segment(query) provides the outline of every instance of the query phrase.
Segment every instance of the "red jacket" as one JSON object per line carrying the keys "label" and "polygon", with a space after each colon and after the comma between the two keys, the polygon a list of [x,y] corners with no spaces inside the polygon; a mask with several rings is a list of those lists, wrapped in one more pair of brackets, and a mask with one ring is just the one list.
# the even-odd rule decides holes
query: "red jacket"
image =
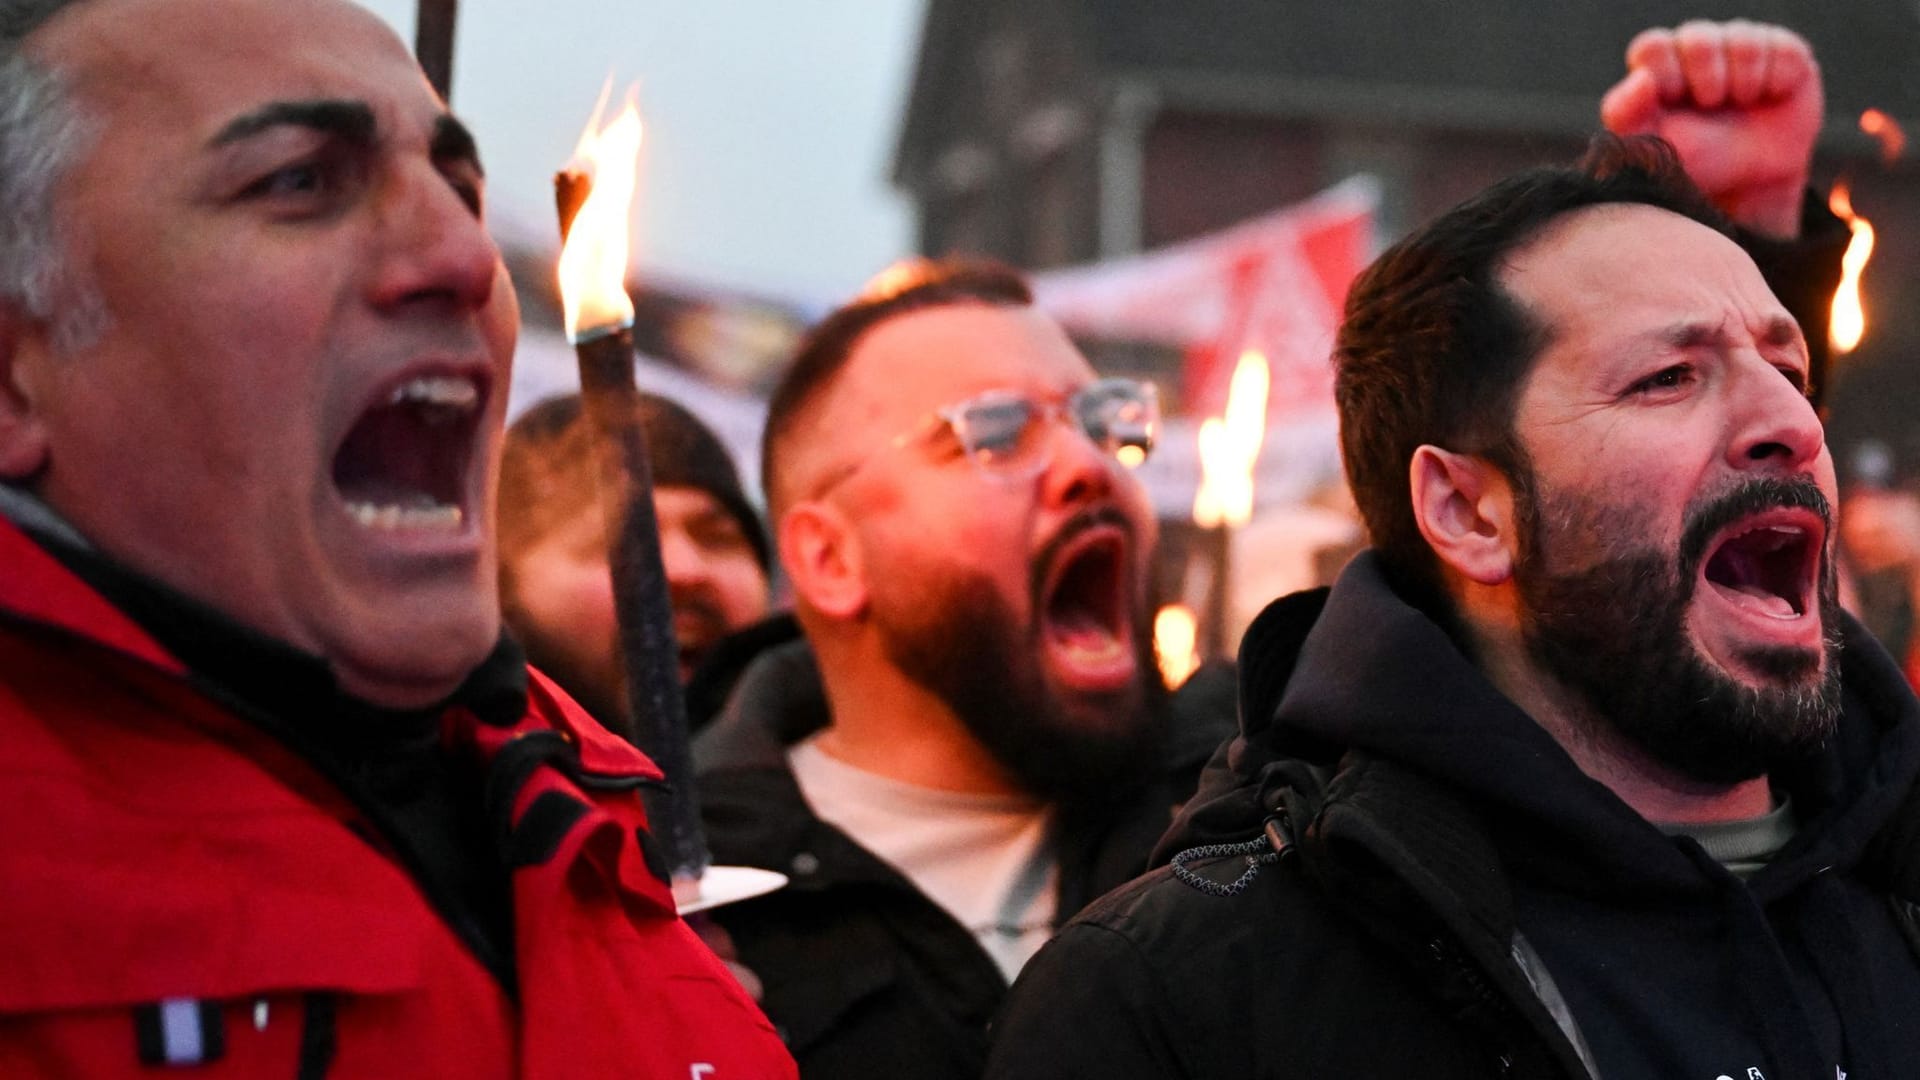
{"label": "red jacket", "polygon": [[650,761],[603,730],[537,674],[526,715],[514,728],[484,726],[464,709],[450,710],[442,728],[516,782],[509,842],[519,1000],[511,1000],[374,839],[370,826],[316,770],[191,686],[181,663],[11,525],[0,519],[0,1076],[131,1076],[198,1059],[193,1077],[655,1077],[667,1080],[742,1080],[796,1075],[790,1059],[762,1013],[675,914],[667,888],[646,869],[637,836],[645,821],[632,781],[658,775]]}

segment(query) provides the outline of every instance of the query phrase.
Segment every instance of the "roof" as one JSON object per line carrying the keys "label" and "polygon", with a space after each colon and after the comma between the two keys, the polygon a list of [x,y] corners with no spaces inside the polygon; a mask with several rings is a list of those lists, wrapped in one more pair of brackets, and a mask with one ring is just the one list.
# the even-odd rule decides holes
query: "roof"
{"label": "roof", "polygon": [[1850,122],[1870,105],[1901,115],[1920,115],[1920,15],[1912,4],[1873,0],[1621,0],[1544,8],[1534,0],[1417,0],[1365,3],[1318,0],[1256,3],[1239,0],[1188,0],[1175,6],[1151,0],[1088,0],[1098,62],[1106,72],[1175,83],[1200,77],[1242,80],[1278,91],[1307,85],[1394,88],[1413,96],[1444,94],[1507,99],[1519,110],[1585,130],[1594,124],[1598,96],[1621,76],[1625,46],[1639,30],[1695,18],[1748,18],[1784,24],[1806,36],[1822,61],[1831,113]]}
{"label": "roof", "polygon": [[[1808,37],[1823,65],[1832,130],[1851,128],[1862,109],[1875,106],[1903,120],[1920,120],[1920,7],[1900,0],[1608,0],[1604,3],[1543,6],[1535,0],[1187,0],[1049,0],[1031,7],[1060,9],[1054,20],[1085,35],[1077,50],[1099,83],[1143,87],[1165,106],[1479,130],[1581,134],[1597,126],[1597,99],[1622,74],[1624,46],[1641,29],[1693,19],[1744,17],[1788,25]],[[943,73],[959,70],[986,21],[965,11],[980,0],[929,0],[918,69],[902,132],[896,175],[906,176],[922,151],[937,149],[949,118],[969,104],[950,100],[956,84]]]}

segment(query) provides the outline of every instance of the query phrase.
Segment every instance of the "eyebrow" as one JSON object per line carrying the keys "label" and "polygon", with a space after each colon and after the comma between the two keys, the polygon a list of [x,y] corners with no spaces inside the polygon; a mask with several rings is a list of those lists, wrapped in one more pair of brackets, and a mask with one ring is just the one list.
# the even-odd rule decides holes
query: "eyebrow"
{"label": "eyebrow", "polygon": [[[1669,327],[1656,336],[1664,344],[1677,349],[1723,346],[1726,338],[1723,324],[1685,323]],[[1788,316],[1776,316],[1769,319],[1759,337],[1760,344],[1779,347],[1786,346],[1798,346],[1805,350],[1804,337],[1797,323]]]}
{"label": "eyebrow", "polygon": [[456,162],[469,165],[481,176],[485,177],[485,171],[480,161],[476,140],[469,129],[451,114],[442,114],[436,118],[429,146],[429,154],[436,163]]}
{"label": "eyebrow", "polygon": [[226,124],[210,141],[209,146],[220,147],[248,139],[274,128],[289,126],[309,129],[338,137],[359,146],[371,146],[375,140],[377,126],[372,108],[361,102],[346,100],[309,100],[272,103],[238,117]]}
{"label": "eyebrow", "polygon": [[1762,336],[1762,343],[1774,345],[1800,345],[1805,348],[1803,333],[1797,322],[1790,318],[1782,316],[1769,320],[1767,327]]}

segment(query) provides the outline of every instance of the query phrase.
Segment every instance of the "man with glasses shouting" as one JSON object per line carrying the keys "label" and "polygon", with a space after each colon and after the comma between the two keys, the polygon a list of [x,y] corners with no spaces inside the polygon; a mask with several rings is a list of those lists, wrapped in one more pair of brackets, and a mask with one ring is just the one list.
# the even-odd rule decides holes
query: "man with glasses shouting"
{"label": "man with glasses shouting", "polygon": [[1151,656],[1147,579],[1156,526],[1144,491],[1130,471],[1152,448],[1159,412],[1152,385],[1097,376],[1060,328],[1033,308],[1025,281],[1001,266],[954,262],[900,266],[816,328],[772,400],[762,453],[771,519],[805,639],[766,652],[747,670],[729,708],[697,748],[715,858],[777,869],[793,877],[787,890],[718,914],[767,988],[763,1002],[808,1076],[975,1077],[983,1065],[987,1024],[1022,963],[1083,904],[1138,872],[1180,794],[1169,780],[1163,693]]}

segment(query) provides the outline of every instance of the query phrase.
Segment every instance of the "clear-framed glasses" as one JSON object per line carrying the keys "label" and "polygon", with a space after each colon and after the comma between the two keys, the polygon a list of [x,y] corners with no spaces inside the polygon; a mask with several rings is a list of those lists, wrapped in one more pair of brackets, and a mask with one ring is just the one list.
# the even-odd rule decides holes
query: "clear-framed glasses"
{"label": "clear-framed glasses", "polygon": [[935,410],[933,415],[949,429],[969,459],[987,474],[1022,479],[1036,475],[1050,463],[1048,423],[1066,419],[1100,449],[1130,467],[1142,463],[1153,448],[1160,420],[1157,390],[1151,383],[1122,378],[1107,378],[1093,382],[1062,401],[1041,402],[1014,391],[990,390],[970,399]]}
{"label": "clear-framed glasses", "polygon": [[[1031,479],[1050,465],[1053,440],[1048,436],[1051,423],[1065,420],[1100,449],[1128,468],[1142,464],[1153,448],[1161,422],[1157,389],[1152,383],[1126,378],[1103,378],[1089,384],[1062,400],[1042,401],[1017,391],[996,388],[934,410],[922,423],[890,440],[891,450],[949,433],[963,454],[986,476],[1012,481]],[[854,475],[870,456],[822,486],[822,492]]]}

